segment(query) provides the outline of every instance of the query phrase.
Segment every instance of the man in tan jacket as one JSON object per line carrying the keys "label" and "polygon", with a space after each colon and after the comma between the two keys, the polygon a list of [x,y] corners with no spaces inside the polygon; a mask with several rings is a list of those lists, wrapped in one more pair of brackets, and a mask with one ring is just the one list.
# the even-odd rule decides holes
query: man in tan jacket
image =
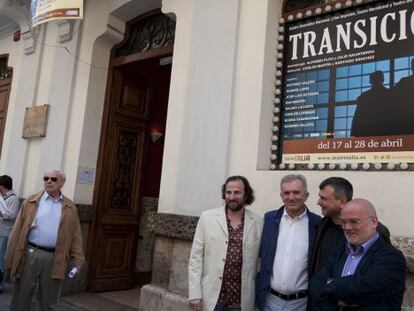
{"label": "man in tan jacket", "polygon": [[57,170],[52,170],[45,173],[43,177],[44,185],[44,191],[30,196],[23,202],[11,234],[6,254],[6,265],[15,281],[11,306],[10,310],[28,311],[36,309],[45,310],[51,310],[57,303],[60,295],[61,283],[65,276],[74,277],[81,268],[85,261],[82,248],[82,240],[80,224],[75,205],[72,201],[62,195],[61,190],[65,181],[65,175]]}
{"label": "man in tan jacket", "polygon": [[257,263],[263,222],[262,218],[244,207],[254,202],[253,190],[244,176],[233,176],[228,178],[222,188],[222,197],[225,202],[225,206],[203,212],[199,220],[193,241],[189,264],[189,302],[192,309],[198,311],[254,311],[255,291],[255,278],[257,271]]}

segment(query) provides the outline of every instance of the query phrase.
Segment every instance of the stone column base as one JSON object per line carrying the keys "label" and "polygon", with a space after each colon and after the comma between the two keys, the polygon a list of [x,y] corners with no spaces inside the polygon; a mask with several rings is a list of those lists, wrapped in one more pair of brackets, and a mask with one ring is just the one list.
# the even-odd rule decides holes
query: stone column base
{"label": "stone column base", "polygon": [[190,308],[188,306],[188,299],[186,296],[170,292],[166,289],[158,286],[152,285],[146,285],[141,289],[140,296],[140,302],[139,311],[157,311],[161,310],[166,311],[178,311],[176,310],[185,311],[190,311]]}
{"label": "stone column base", "polygon": [[198,219],[198,217],[185,216],[159,213],[154,213],[150,215],[148,222],[149,230],[155,234],[155,241],[153,259],[151,284],[144,286],[141,290],[139,307],[139,311],[190,311],[187,295],[188,293],[188,260],[190,253],[192,241]]}

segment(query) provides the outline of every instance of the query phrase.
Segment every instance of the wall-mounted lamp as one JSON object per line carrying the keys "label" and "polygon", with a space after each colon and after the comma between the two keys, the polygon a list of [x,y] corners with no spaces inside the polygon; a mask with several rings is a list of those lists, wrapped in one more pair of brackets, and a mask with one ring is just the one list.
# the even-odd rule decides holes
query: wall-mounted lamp
{"label": "wall-mounted lamp", "polygon": [[18,30],[14,32],[13,35],[13,41],[18,42],[16,41],[20,41],[21,36],[21,32],[22,31]]}
{"label": "wall-mounted lamp", "polygon": [[151,130],[150,132],[150,136],[153,143],[154,143],[160,138],[163,136],[163,132],[162,134],[159,130],[154,129],[156,130]]}

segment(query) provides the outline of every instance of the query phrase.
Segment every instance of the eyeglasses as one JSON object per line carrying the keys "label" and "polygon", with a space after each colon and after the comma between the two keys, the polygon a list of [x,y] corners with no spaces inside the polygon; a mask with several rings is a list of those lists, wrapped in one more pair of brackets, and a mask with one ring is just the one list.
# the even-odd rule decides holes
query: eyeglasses
{"label": "eyeglasses", "polygon": [[341,225],[344,226],[348,224],[353,227],[361,225],[361,223],[375,216],[369,216],[369,217],[362,219],[342,219],[341,221]]}
{"label": "eyeglasses", "polygon": [[47,182],[49,179],[53,182],[55,182],[59,179],[57,177],[53,177],[45,176],[43,177],[43,181]]}

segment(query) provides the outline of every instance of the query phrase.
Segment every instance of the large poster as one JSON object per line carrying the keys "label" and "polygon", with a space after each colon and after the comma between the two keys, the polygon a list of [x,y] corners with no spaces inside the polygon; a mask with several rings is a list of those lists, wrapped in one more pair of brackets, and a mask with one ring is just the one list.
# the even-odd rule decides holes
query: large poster
{"label": "large poster", "polygon": [[357,7],[347,10],[287,24],[286,28],[284,62],[284,75],[282,96],[281,153],[283,163],[337,163],[414,162],[414,0],[379,2],[375,5]]}
{"label": "large poster", "polygon": [[58,19],[83,19],[83,0],[31,0],[31,19],[33,27],[45,22]]}

